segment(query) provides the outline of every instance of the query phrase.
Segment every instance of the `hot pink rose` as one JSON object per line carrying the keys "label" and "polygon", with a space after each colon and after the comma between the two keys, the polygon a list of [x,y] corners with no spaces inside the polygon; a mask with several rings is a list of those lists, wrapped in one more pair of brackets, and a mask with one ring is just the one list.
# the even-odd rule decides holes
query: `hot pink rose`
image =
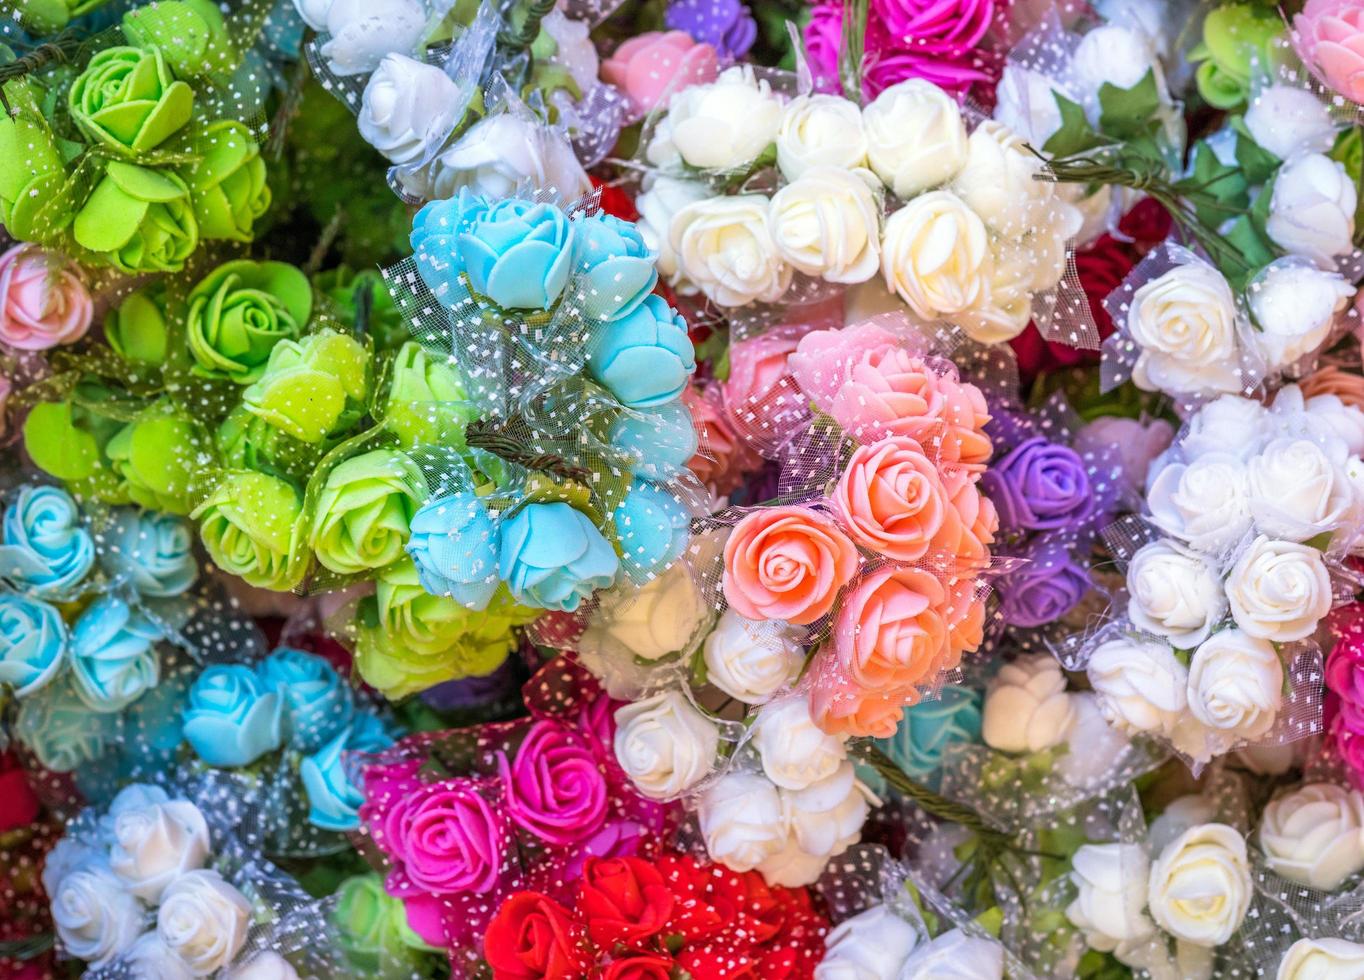
{"label": "hot pink rose", "polygon": [[19,244],[0,255],[0,343],[18,350],[37,351],[75,342],[85,335],[92,318],[92,300],[74,267],[58,256],[31,244]]}
{"label": "hot pink rose", "polygon": [[962,521],[943,487],[936,465],[926,457],[920,444],[911,439],[896,436],[870,446],[860,446],[853,454],[830,499],[834,511],[859,545],[897,561],[918,561],[934,546],[946,546],[953,554],[960,545]]}
{"label": "hot pink rose", "polygon": [[774,445],[782,441],[782,435],[807,413],[798,389],[788,371],[787,358],[797,347],[799,338],[787,330],[777,330],[731,344],[729,351],[729,376],[722,386],[723,405],[732,428],[738,436],[756,445]]}
{"label": "hot pink rose", "polygon": [[1325,676],[1326,686],[1339,697],[1341,718],[1353,732],[1364,735],[1364,647],[1357,637],[1346,637],[1337,642],[1327,661]]}
{"label": "hot pink rose", "polygon": [[834,636],[834,654],[852,682],[870,689],[882,690],[912,687],[935,677],[949,658],[947,627],[943,615],[948,595],[941,581],[929,571],[909,566],[889,566],[867,574],[845,597],[838,616]]}
{"label": "hot pink rose", "polygon": [[606,780],[589,748],[569,729],[554,721],[542,720],[533,724],[511,763],[503,755],[499,762],[510,818],[521,828],[552,844],[567,844],[593,834],[601,825],[607,806]]}
{"label": "hot pink rose", "polygon": [[872,18],[877,19],[894,41],[905,48],[919,54],[955,58],[976,49],[993,22],[995,14],[995,0],[871,0]]}
{"label": "hot pink rose", "polygon": [[502,873],[509,832],[504,816],[486,799],[472,779],[455,779],[424,785],[396,805],[385,821],[386,841],[382,844],[395,860],[395,872],[388,885],[396,895],[407,891],[404,884],[435,894],[481,893],[493,889]]}
{"label": "hot pink rose", "polygon": [[723,587],[728,604],[747,618],[757,620],[782,620],[801,625],[812,623],[830,611],[839,588],[851,578],[860,560],[854,544],[830,520],[803,507],[784,506],[755,509],[734,528],[725,545]]}
{"label": "hot pink rose", "polygon": [[1337,92],[1357,103],[1364,103],[1364,3],[1359,0],[1307,0],[1305,7],[1293,20],[1293,42],[1298,53],[1324,83]]}
{"label": "hot pink rose", "polygon": [[736,435],[722,406],[723,397],[718,386],[710,385],[702,389],[690,386],[683,391],[683,400],[691,411],[693,420],[701,432],[700,448],[687,464],[700,480],[713,488],[717,494],[728,494],[741,483],[746,475],[761,466],[762,458]]}
{"label": "hot pink rose", "polygon": [[680,31],[647,32],[625,40],[601,66],[601,74],[604,80],[622,90],[629,100],[635,119],[641,118],[656,107],[664,97],[689,86],[714,81],[718,74],[718,56],[715,48],[707,43],[696,43],[688,33]]}

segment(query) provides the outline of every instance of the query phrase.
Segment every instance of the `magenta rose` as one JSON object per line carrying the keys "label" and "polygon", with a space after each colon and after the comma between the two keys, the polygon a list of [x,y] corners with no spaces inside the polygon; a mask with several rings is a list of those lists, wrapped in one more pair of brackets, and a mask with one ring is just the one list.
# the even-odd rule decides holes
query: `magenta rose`
{"label": "magenta rose", "polygon": [[72,265],[60,257],[31,244],[19,244],[0,255],[0,343],[17,350],[38,351],[75,342],[85,335],[91,322],[93,307],[91,297]]}
{"label": "magenta rose", "polygon": [[1364,735],[1364,647],[1357,638],[1343,638],[1336,645],[1327,662],[1325,676],[1326,686],[1340,698],[1340,717],[1354,733]]}
{"label": "magenta rose", "polygon": [[437,894],[482,893],[494,888],[502,872],[509,831],[504,818],[479,790],[477,782],[467,779],[455,779],[424,785],[399,802],[383,822],[387,838],[382,845],[393,856],[403,877],[418,889]]}
{"label": "magenta rose", "polygon": [[601,769],[589,748],[567,728],[553,721],[543,720],[534,722],[511,763],[502,755],[500,764],[510,818],[520,827],[551,844],[568,844],[593,834],[601,825],[607,806],[606,782]]}

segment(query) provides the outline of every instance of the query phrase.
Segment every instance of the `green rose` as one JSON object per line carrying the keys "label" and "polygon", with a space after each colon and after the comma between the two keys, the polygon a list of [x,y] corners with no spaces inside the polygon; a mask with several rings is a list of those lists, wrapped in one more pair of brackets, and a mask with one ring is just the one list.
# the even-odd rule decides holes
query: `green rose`
{"label": "green rose", "polygon": [[127,360],[155,365],[163,364],[166,356],[169,327],[166,314],[166,293],[163,281],[159,280],[130,294],[106,315],[104,325],[105,335],[111,347]]}
{"label": "green rose", "polygon": [[167,140],[187,124],[193,114],[193,91],[188,84],[175,78],[160,50],[118,46],[105,49],[92,57],[84,71],[75,79],[68,93],[68,106],[72,119],[87,137],[123,155],[135,155],[148,152]]}
{"label": "green rose", "polygon": [[212,494],[189,515],[199,523],[200,538],[215,563],[225,571],[239,577],[252,586],[286,592],[296,584],[291,563],[296,525],[302,510],[302,502],[296,490],[287,481],[259,472],[232,472],[227,474]]}
{"label": "green rose", "polygon": [[114,470],[123,481],[129,499],[143,507],[182,515],[189,513],[192,478],[199,468],[198,458],[202,444],[194,424],[186,419],[154,411],[144,417],[128,424],[109,441],[105,451]]}
{"label": "green rose", "polygon": [[[129,503],[127,489],[109,464],[105,448],[120,430],[122,424],[98,414],[71,400],[40,403],[31,410],[24,423],[23,430],[26,451],[39,468],[65,483],[70,491],[78,496],[94,498],[110,503]],[[101,391],[86,392],[97,399]]]}
{"label": "green rose", "polygon": [[378,873],[370,873],[349,877],[338,887],[332,919],[340,933],[342,946],[354,966],[369,973],[382,974],[384,964],[395,958],[404,957],[410,950],[437,951],[425,943],[409,926],[403,901],[387,894]]}
{"label": "green rose", "polygon": [[102,176],[74,219],[73,232],[77,243],[102,257],[117,269],[132,274],[179,271],[198,245],[198,229],[191,204],[188,185],[175,173],[109,160]]}
{"label": "green rose", "polygon": [[425,477],[408,455],[393,449],[377,449],[343,461],[329,473],[318,498],[308,541],[321,564],[340,575],[354,574],[383,567],[403,557],[403,547],[409,535],[411,517],[426,495]]}
{"label": "green rose", "polygon": [[38,105],[38,90],[27,80],[17,80],[5,84],[4,89],[13,113],[0,112],[0,221],[14,238],[20,240],[36,240],[50,229],[38,220],[38,214],[53,198],[67,177],[60,151]]}
{"label": "green rose", "polygon": [[297,337],[308,321],[312,307],[311,290],[306,277],[297,267],[281,262],[240,260],[224,263],[198,283],[188,296],[187,335],[196,373],[245,385],[257,381],[263,374],[272,349],[280,341]]}
{"label": "green rose", "polygon": [[348,327],[357,328],[361,291],[367,292],[369,305],[363,331],[372,339],[376,350],[392,350],[400,346],[412,336],[381,275],[373,270],[364,270],[357,273],[344,265],[320,274],[313,279],[315,287],[332,301],[334,314]]}
{"label": "green rose", "polygon": [[1208,103],[1217,109],[1231,109],[1246,102],[1250,89],[1252,66],[1257,64],[1262,70],[1267,66],[1272,42],[1283,30],[1283,23],[1274,7],[1243,3],[1216,7],[1208,13],[1204,21],[1202,41],[1189,53],[1189,61],[1198,64],[1195,78],[1199,92]]}
{"label": "green rose", "polygon": [[478,409],[468,401],[462,379],[451,358],[444,363],[433,358],[415,341],[409,341],[400,348],[393,362],[384,419],[406,448],[422,444],[442,444],[464,449],[464,430],[467,423],[478,415]]}
{"label": "green rose", "polygon": [[243,392],[243,406],[251,413],[272,426],[305,443],[320,443],[327,437],[352,425],[364,414],[369,390],[368,375],[369,354],[365,347],[352,338],[332,330],[324,330],[298,341],[282,341],[273,348],[263,375]]}
{"label": "green rose", "polygon": [[271,192],[266,181],[266,167],[258,146],[245,126],[231,119],[210,123],[196,138],[195,150],[200,160],[183,173],[191,189],[193,204],[202,237],[209,239],[227,239],[244,242],[251,242],[253,224],[270,206]]}
{"label": "green rose", "polygon": [[189,78],[204,74],[231,63],[233,50],[221,13],[210,0],[160,0],[156,3],[138,6],[124,14],[121,25],[124,35],[132,45],[160,50],[178,76]]}
{"label": "green rose", "polygon": [[78,0],[72,4],[64,0],[25,0],[17,6],[17,20],[24,29],[35,36],[56,33],[66,26],[71,19],[80,17],[103,5],[107,0]]}
{"label": "green rose", "polygon": [[226,465],[233,468],[281,472],[305,481],[333,443],[309,444],[297,440],[252,414],[243,406],[233,409],[217,430],[215,442]]}

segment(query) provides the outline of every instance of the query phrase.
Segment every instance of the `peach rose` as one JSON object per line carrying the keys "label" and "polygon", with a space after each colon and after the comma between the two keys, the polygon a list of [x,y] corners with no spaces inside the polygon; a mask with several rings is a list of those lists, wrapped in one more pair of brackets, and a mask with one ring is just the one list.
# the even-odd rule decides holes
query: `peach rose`
{"label": "peach rose", "polygon": [[936,466],[927,457],[918,441],[903,437],[893,437],[855,450],[831,497],[832,507],[857,544],[897,561],[915,561],[927,554],[931,547],[944,545],[954,552],[962,537],[961,520],[945,491]]}
{"label": "peach rose", "polygon": [[629,101],[633,120],[641,118],[656,107],[664,97],[689,86],[714,81],[718,74],[718,58],[716,50],[711,44],[695,42],[687,32],[680,31],[646,32],[623,42],[601,66],[602,78],[622,91]]}
{"label": "peach rose", "polygon": [[981,565],[990,558],[989,547],[994,541],[999,525],[998,513],[990,498],[981,493],[970,472],[966,467],[950,467],[945,471],[940,471],[940,478],[955,515],[949,514],[939,538],[939,543],[964,565]]}
{"label": "peach rose", "polygon": [[935,676],[949,656],[947,625],[942,616],[947,596],[944,586],[934,574],[916,567],[889,566],[870,573],[844,597],[834,633],[834,653],[850,679],[867,689],[910,688]]}
{"label": "peach rose", "polygon": [[715,385],[708,385],[704,389],[688,386],[682,396],[702,434],[702,447],[686,464],[702,482],[712,487],[717,494],[725,494],[734,490],[749,472],[756,470],[762,463],[761,457],[736,436],[722,408],[719,388]]}
{"label": "peach rose", "polygon": [[830,611],[839,587],[852,578],[860,560],[854,545],[833,522],[808,509],[792,506],[755,509],[734,528],[725,545],[723,587],[728,604],[750,620],[781,620],[800,625],[812,623]]}
{"label": "peach rose", "polygon": [[72,344],[85,335],[91,322],[93,310],[91,297],[73,266],[57,255],[30,244],[19,244],[0,255],[0,343],[18,350],[41,351],[62,344]]}
{"label": "peach rose", "polygon": [[902,691],[870,691],[850,681],[826,678],[811,686],[810,693],[811,716],[816,725],[827,734],[835,736],[889,738],[893,736],[903,715],[904,706],[915,704],[919,698],[918,692],[912,688]]}
{"label": "peach rose", "polygon": [[1308,398],[1327,394],[1336,395],[1344,404],[1357,408],[1364,409],[1364,376],[1348,372],[1332,364],[1320,368],[1301,380],[1299,384],[1303,397]]}
{"label": "peach rose", "polygon": [[950,670],[959,665],[962,654],[975,651],[983,644],[986,607],[979,581],[974,578],[959,578],[948,586],[948,599],[944,613],[948,631],[949,656],[941,669]]}

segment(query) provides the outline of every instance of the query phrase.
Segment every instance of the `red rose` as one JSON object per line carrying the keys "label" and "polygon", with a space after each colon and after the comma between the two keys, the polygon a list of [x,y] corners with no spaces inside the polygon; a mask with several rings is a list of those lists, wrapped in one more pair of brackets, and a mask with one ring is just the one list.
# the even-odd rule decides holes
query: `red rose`
{"label": "red rose", "polygon": [[40,803],[24,769],[19,766],[17,759],[12,753],[4,753],[0,758],[0,833],[28,826],[37,818],[40,808]]}
{"label": "red rose", "polygon": [[643,955],[613,961],[601,975],[602,980],[670,980],[674,963],[669,957],[654,955]]}
{"label": "red rose", "polygon": [[494,980],[567,980],[585,976],[591,961],[581,924],[573,919],[568,911],[547,896],[533,892],[521,892],[510,897],[501,906],[487,928],[484,943],[485,956],[493,971]]}
{"label": "red rose", "polygon": [[595,177],[591,179],[594,187],[600,189],[600,201],[602,211],[628,222],[634,222],[638,220],[639,215],[633,200],[628,193],[618,186],[607,185]]}
{"label": "red rose", "polygon": [[767,976],[759,971],[757,959],[744,949],[736,949],[723,939],[684,949],[677,955],[677,963],[694,980],[767,980]]}
{"label": "red rose", "polygon": [[665,930],[666,935],[679,935],[689,943],[715,934],[725,927],[725,917],[711,900],[710,886],[711,878],[710,869],[697,863],[693,858],[673,853],[659,855],[656,865],[663,876],[674,898],[673,914]]}
{"label": "red rose", "polygon": [[635,948],[664,929],[673,913],[674,896],[665,883],[663,876],[651,863],[634,857],[591,859],[585,863],[577,910],[586,923],[590,939],[599,946],[610,950],[617,942]]}
{"label": "red rose", "polygon": [[1171,216],[1165,208],[1153,199],[1146,198],[1133,207],[1119,222],[1119,232],[1132,240],[1132,245],[1138,253],[1143,255],[1168,237],[1172,225]]}

